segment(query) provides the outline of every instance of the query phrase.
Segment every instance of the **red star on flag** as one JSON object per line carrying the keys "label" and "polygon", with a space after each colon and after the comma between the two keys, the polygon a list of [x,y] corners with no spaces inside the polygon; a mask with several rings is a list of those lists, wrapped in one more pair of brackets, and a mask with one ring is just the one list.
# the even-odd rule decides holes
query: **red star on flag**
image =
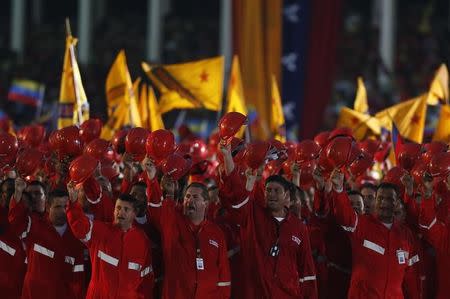
{"label": "red star on flag", "polygon": [[412,123],[414,124],[418,124],[420,120],[420,115],[417,115],[417,114],[413,116],[411,120]]}
{"label": "red star on flag", "polygon": [[230,83],[231,87],[235,87],[236,83],[236,79],[235,75],[232,75],[231,80],[230,78]]}
{"label": "red star on flag", "polygon": [[352,125],[357,125],[359,123],[359,119],[356,117],[352,117],[351,120]]}
{"label": "red star on flag", "polygon": [[201,82],[207,82],[209,77],[209,74],[204,71],[202,71],[201,75],[200,73],[200,78]]}

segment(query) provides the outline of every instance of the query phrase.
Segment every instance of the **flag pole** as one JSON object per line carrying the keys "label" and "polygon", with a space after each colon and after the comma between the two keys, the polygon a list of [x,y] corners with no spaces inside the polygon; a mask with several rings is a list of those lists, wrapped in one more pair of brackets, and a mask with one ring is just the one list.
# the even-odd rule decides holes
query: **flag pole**
{"label": "flag pole", "polygon": [[[75,63],[76,63],[75,59],[74,46],[72,42],[69,46],[70,58],[71,68],[74,88],[74,92],[76,100],[77,106],[78,121],[78,125],[80,125],[82,121],[82,112],[81,101],[78,89],[79,83],[78,85],[77,79],[75,75],[74,68]],[[68,37],[72,37],[71,29],[70,24],[69,18],[65,18],[66,30],[66,36]]]}

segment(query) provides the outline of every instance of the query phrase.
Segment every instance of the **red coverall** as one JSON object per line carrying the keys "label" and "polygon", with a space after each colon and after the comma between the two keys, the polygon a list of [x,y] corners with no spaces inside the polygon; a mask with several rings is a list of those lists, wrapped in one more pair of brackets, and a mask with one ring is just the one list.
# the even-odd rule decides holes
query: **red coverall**
{"label": "red coverall", "polygon": [[419,224],[425,237],[436,250],[437,274],[437,299],[449,298],[450,290],[450,277],[449,273],[450,265],[450,230],[448,224],[446,224],[437,220],[435,201],[434,198],[422,201]]}
{"label": "red coverall", "polygon": [[62,236],[60,236],[48,219],[48,214],[40,215],[36,213],[30,213],[22,202],[17,203],[12,198],[9,216],[10,222],[15,231],[25,243],[27,255],[27,261],[28,265],[22,292],[22,298],[84,298],[85,293],[84,280],[83,251],[84,247],[82,243],[74,237],[69,227],[66,230]]}
{"label": "red coverall", "polygon": [[76,237],[82,240],[88,246],[92,265],[92,274],[86,298],[105,299],[118,298],[116,299],[153,298],[152,293],[154,278],[151,261],[150,242],[143,231],[134,227],[125,232],[115,225],[94,220],[94,221],[89,220],[84,214],[79,203],[70,203],[67,211],[68,221]]}
{"label": "red coverall", "polygon": [[15,233],[11,229],[8,223],[8,209],[0,209],[0,291],[1,297],[7,299],[17,299],[21,297],[23,282],[26,270],[25,257],[25,253],[23,249],[22,243]]}
{"label": "red coverall", "polygon": [[[161,191],[157,185],[156,179],[151,182],[147,182],[147,192],[149,200],[149,211],[151,220],[161,230],[164,264],[163,299],[207,299],[211,298],[226,299],[230,297],[230,273],[225,240],[223,233],[217,225],[205,219],[197,228],[175,207],[175,203],[168,199],[161,201]],[[199,267],[199,261],[203,267]]]}
{"label": "red coverall", "polygon": [[[420,293],[417,279],[404,279],[407,275],[415,276],[417,269],[413,265],[419,261],[411,231],[395,221],[390,230],[374,216],[370,215],[358,216],[351,207],[349,198],[345,192],[337,193],[333,191],[334,205],[334,213],[337,221],[349,233],[352,245],[352,274],[348,299],[378,299],[383,298],[388,299],[418,298]],[[402,287],[403,282],[407,293],[404,297]],[[407,274],[410,270],[413,274]]]}
{"label": "red coverall", "polygon": [[[289,213],[285,219],[279,222],[260,204],[265,200],[260,198],[254,199],[245,190],[245,183],[236,169],[228,177],[224,177],[225,188],[235,196],[224,196],[220,200],[231,200],[224,206],[231,206],[230,213],[234,214],[236,222],[240,224],[241,253],[242,257],[243,298],[275,298],[280,299],[295,298],[316,299],[317,293],[316,276],[311,251],[308,231],[305,225],[296,217]],[[279,253],[276,257],[268,254],[276,243],[279,248]],[[259,188],[255,195],[262,196]]]}

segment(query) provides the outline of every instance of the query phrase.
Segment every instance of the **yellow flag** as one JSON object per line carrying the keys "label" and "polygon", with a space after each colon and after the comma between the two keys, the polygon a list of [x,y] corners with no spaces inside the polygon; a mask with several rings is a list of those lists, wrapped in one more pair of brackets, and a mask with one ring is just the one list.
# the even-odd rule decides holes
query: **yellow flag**
{"label": "yellow flag", "polygon": [[272,76],[271,102],[271,109],[272,113],[270,115],[270,128],[275,139],[284,142],[286,141],[285,130],[285,121],[282,106],[281,99],[278,87],[275,76]]}
{"label": "yellow flag", "polygon": [[150,126],[149,130],[154,131],[160,129],[165,129],[164,123],[160,112],[159,111],[159,105],[156,98],[153,88],[149,87],[148,92],[148,106],[149,112]]}
{"label": "yellow flag", "polygon": [[147,88],[146,84],[142,84],[140,87],[140,78],[133,83],[133,89],[139,100],[138,99],[138,104],[141,122],[141,125],[143,128],[150,129],[149,118],[149,112],[148,101]]}
{"label": "yellow flag", "polygon": [[437,71],[433,80],[430,86],[427,102],[430,105],[435,105],[439,104],[439,98],[443,102],[447,104],[449,103],[449,73],[446,65],[442,63]]}
{"label": "yellow flag", "polygon": [[392,121],[394,121],[402,137],[418,143],[422,143],[424,129],[425,127],[425,123],[427,107],[427,94],[423,94],[420,96],[412,99],[395,105],[388,108],[377,113],[375,117],[379,119],[381,125],[387,129],[392,130]]}
{"label": "yellow flag", "polygon": [[123,118],[123,123],[118,126],[122,126],[141,127],[141,122],[137,102],[127,64],[124,50],[121,50],[113,64],[108,74],[106,82],[106,93],[109,118],[114,114],[115,110],[119,109],[129,111]]}
{"label": "yellow flag", "polygon": [[227,102],[226,106],[225,113],[232,112],[238,112],[246,115],[248,114],[246,106],[242,83],[241,74],[238,57],[234,55],[231,69],[231,73],[228,85],[227,98]]}
{"label": "yellow flag", "polygon": [[346,107],[342,107],[339,116],[336,127],[347,127],[352,129],[354,137],[358,140],[362,140],[367,135],[380,135],[381,131],[379,120],[372,116],[354,110]]}
{"label": "yellow flag", "polygon": [[356,95],[354,103],[354,110],[361,113],[368,113],[369,108],[368,105],[367,94],[365,86],[362,77],[358,77],[357,82],[357,88]]}
{"label": "yellow flag", "polygon": [[104,140],[109,140],[113,137],[114,133],[122,128],[129,113],[128,109],[126,109],[125,105],[119,105],[114,111],[112,115],[110,116],[109,117],[107,121],[103,127],[101,133],[101,138],[106,139]]}
{"label": "yellow flag", "polygon": [[180,64],[166,65],[149,65],[142,62],[142,68],[154,85],[158,90],[160,95],[159,104],[161,114],[168,112],[174,109],[197,109],[201,108],[215,111],[219,111],[222,106],[222,98],[224,57],[218,57]]}
{"label": "yellow flag", "polygon": [[60,88],[59,103],[58,129],[76,124],[80,124],[89,118],[89,106],[83,86],[79,69],[75,55],[74,49],[77,42],[77,39],[70,35],[66,36],[66,42],[64,58],[64,62]]}
{"label": "yellow flag", "polygon": [[442,105],[441,107],[440,114],[437,126],[436,127],[433,138],[433,141],[441,141],[446,143],[450,143],[450,106],[448,105]]}

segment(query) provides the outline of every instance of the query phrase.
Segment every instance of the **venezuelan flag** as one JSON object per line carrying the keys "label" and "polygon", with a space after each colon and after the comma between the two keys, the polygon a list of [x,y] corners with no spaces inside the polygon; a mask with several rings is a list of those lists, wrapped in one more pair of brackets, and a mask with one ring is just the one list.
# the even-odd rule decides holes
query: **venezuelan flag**
{"label": "venezuelan flag", "polygon": [[44,97],[44,92],[45,88],[43,84],[31,80],[19,79],[12,80],[13,81],[8,94],[8,100],[21,103],[27,105],[37,107],[41,105]]}

